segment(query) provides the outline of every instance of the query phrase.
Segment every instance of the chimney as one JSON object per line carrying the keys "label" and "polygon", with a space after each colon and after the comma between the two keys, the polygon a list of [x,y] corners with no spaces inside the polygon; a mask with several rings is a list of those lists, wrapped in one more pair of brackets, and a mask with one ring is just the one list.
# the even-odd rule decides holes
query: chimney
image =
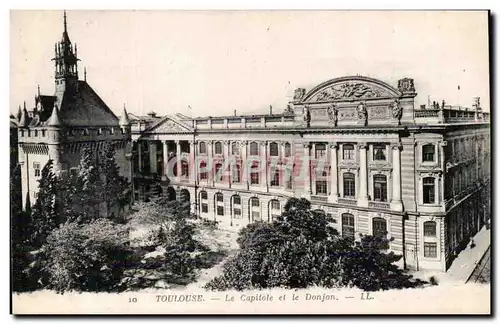
{"label": "chimney", "polygon": [[235,108],[234,110],[234,116],[238,115],[237,114],[237,112]]}
{"label": "chimney", "polygon": [[272,105],[270,105],[269,108],[269,114],[272,115]]}

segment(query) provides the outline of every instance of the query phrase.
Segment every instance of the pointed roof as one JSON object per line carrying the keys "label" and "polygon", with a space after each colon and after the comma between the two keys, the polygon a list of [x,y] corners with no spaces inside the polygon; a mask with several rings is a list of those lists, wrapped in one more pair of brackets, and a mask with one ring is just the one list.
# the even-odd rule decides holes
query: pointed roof
{"label": "pointed roof", "polygon": [[16,115],[17,121],[19,121],[22,115],[22,112],[21,105],[19,105],[17,114]]}
{"label": "pointed roof", "polygon": [[24,110],[23,108],[22,113],[19,122],[19,126],[22,127],[27,127],[29,123],[29,119],[28,112],[26,108],[26,106],[24,106]]}
{"label": "pointed roof", "polygon": [[122,126],[128,126],[130,125],[130,121],[128,117],[127,111],[126,110],[125,105],[124,105],[122,113],[119,121],[119,125]]}
{"label": "pointed roof", "polygon": [[52,114],[50,118],[47,123],[48,126],[53,126],[58,127],[56,126],[61,126],[61,122],[60,122],[58,114],[58,110],[57,105],[54,105],[52,112]]}
{"label": "pointed roof", "polygon": [[71,43],[69,36],[67,32],[67,22],[66,11],[64,10],[63,18],[64,30],[63,32],[62,43]]}

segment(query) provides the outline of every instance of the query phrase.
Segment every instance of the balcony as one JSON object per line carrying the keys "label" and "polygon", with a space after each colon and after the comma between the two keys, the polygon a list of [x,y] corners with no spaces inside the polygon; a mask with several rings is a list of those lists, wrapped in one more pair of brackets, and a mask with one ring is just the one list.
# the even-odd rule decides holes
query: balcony
{"label": "balcony", "polygon": [[328,201],[328,196],[324,195],[311,195],[311,200],[315,201],[326,202]]}
{"label": "balcony", "polygon": [[338,198],[338,203],[340,204],[353,205],[357,205],[357,200],[348,198]]}
{"label": "balcony", "polygon": [[389,210],[390,208],[390,204],[387,202],[377,202],[369,201],[368,207],[371,208],[375,208]]}

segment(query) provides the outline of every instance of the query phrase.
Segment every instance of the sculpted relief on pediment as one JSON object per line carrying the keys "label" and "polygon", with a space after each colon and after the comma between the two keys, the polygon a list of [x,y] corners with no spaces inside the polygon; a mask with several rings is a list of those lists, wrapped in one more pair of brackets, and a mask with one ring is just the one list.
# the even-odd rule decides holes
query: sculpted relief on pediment
{"label": "sculpted relief on pediment", "polygon": [[345,81],[345,82],[329,85],[317,91],[306,101],[313,102],[331,101],[352,100],[356,100],[376,98],[393,97],[395,94],[382,87],[375,84],[359,81]]}

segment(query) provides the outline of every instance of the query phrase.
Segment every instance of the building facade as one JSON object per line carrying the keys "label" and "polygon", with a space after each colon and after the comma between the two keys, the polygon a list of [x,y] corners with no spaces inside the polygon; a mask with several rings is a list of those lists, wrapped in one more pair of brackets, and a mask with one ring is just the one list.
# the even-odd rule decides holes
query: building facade
{"label": "building facade", "polygon": [[36,201],[38,190],[38,181],[41,176],[41,170],[49,160],[53,160],[53,169],[55,174],[61,176],[77,172],[82,152],[85,147],[90,147],[95,155],[107,143],[113,143],[117,152],[115,156],[121,175],[131,180],[131,131],[130,122],[124,107],[120,120],[97,94],[87,82],[85,78],[79,81],[77,47],[72,45],[67,31],[66,14],[64,14],[64,29],[61,41],[55,44],[53,61],[55,68],[55,93],[51,95],[42,95],[39,87],[35,99],[35,106],[28,110],[25,103],[18,117],[17,135],[19,160],[21,167],[23,206],[32,204]]}
{"label": "building facade", "polygon": [[489,114],[483,112],[478,98],[471,109],[434,103],[430,106],[416,108],[414,101],[417,94],[412,78],[400,79],[396,88],[378,79],[358,76],[334,78],[309,90],[296,89],[293,99],[283,113],[195,118],[178,115],[166,116],[134,135],[133,154],[134,191],[136,199],[143,200],[159,195],[190,201],[192,213],[220,222],[224,226],[242,226],[255,221],[270,221],[279,214],[289,197],[303,197],[310,200],[314,209],[332,215],[333,225],[341,235],[357,238],[359,233],[393,238],[389,249],[402,255],[405,267],[411,269],[437,269],[445,271],[459,251],[490,217],[490,137]]}

